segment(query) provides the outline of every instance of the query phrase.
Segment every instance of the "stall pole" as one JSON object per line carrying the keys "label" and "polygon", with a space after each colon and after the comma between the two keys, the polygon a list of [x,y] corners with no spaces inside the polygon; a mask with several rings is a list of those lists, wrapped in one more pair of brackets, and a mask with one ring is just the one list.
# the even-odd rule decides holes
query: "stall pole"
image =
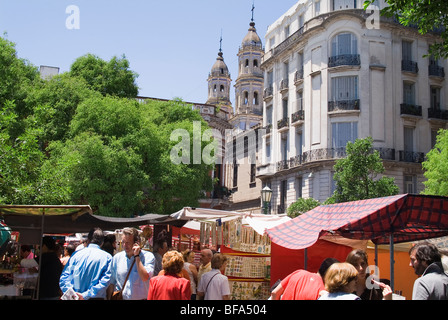
{"label": "stall pole", "polygon": [[39,265],[38,272],[37,287],[37,291],[34,296],[35,296],[37,300],[39,300],[40,282],[42,259],[42,254],[43,238],[44,230],[45,212],[45,208],[42,208],[42,213],[41,232],[40,242],[39,255]]}
{"label": "stall pole", "polygon": [[391,287],[393,293],[394,291],[394,240],[393,231],[390,235],[390,275]]}
{"label": "stall pole", "polygon": [[307,270],[308,254],[307,248],[305,248],[304,251],[304,270]]}

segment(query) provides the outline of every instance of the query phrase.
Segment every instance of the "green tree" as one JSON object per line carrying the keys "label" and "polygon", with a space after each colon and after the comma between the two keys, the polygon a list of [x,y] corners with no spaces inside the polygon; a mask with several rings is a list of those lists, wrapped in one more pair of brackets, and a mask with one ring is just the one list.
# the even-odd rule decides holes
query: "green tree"
{"label": "green tree", "polygon": [[354,143],[348,142],[346,147],[347,157],[336,161],[335,168],[334,179],[336,183],[336,188],[333,195],[327,202],[329,203],[336,202],[336,203],[380,197],[398,194],[399,189],[394,182],[394,178],[384,176],[378,179],[377,176],[385,171],[383,164],[378,151],[373,149],[373,140],[370,136],[364,139],[357,139]]}
{"label": "green tree", "polygon": [[320,205],[320,202],[312,198],[298,198],[295,202],[290,205],[287,210],[287,215],[292,218],[296,217],[306,212],[311,210]]}
{"label": "green tree", "polygon": [[49,80],[36,81],[35,85],[31,88],[26,101],[27,105],[33,110],[38,124],[42,130],[42,135],[40,139],[45,147],[49,141],[64,140],[68,137],[70,123],[79,105],[90,97],[101,96],[99,93],[89,89],[87,83],[82,78],[72,76],[68,73],[64,73],[53,77]]}
{"label": "green tree", "polygon": [[424,176],[428,179],[424,182],[425,190],[421,193],[431,195],[448,196],[448,130],[440,129],[437,137],[437,141],[433,149],[426,154],[426,160],[422,164],[424,171]]}
{"label": "green tree", "polygon": [[[437,58],[448,58],[448,31],[446,27],[448,24],[448,6],[446,0],[386,0],[387,6],[380,11],[383,16],[394,17],[402,24],[406,26],[413,25],[417,25],[420,34],[426,34],[432,31],[436,30],[440,33],[441,41],[433,43],[430,47],[429,54],[430,54]],[[374,0],[369,0],[364,2],[364,8],[367,8],[370,4],[374,3]]]}
{"label": "green tree", "polygon": [[[0,106],[0,203],[14,204],[33,203],[35,198],[36,182],[38,178],[43,157],[37,137],[41,133],[32,116],[30,116],[22,122],[16,112],[16,107],[13,102],[8,101],[2,106]],[[11,128],[17,127],[19,121],[21,122],[22,132],[16,137],[10,135]]]}
{"label": "green tree", "polygon": [[138,95],[138,88],[136,84],[136,80],[138,76],[135,72],[129,69],[130,64],[124,55],[120,58],[114,56],[110,61],[106,61],[92,54],[87,54],[75,60],[75,61],[71,66],[70,75],[83,78],[88,84],[90,88],[101,93],[105,96],[110,95],[121,97],[134,98]]}
{"label": "green tree", "polygon": [[[43,196],[52,201],[79,203],[89,203],[98,214],[110,216],[130,216],[147,212],[165,214],[174,212],[184,206],[196,206],[203,192],[211,189],[212,181],[209,175],[212,165],[200,164],[175,164],[171,161],[170,150],[176,143],[170,140],[170,134],[175,129],[184,128],[192,135],[193,121],[203,121],[199,113],[180,101],[163,102],[151,101],[143,105],[133,100],[109,96],[104,97],[91,97],[80,104],[70,126],[70,138],[65,141],[57,141],[50,144],[51,157],[42,168],[41,187]],[[52,191],[56,188],[60,191],[56,197]],[[202,131],[209,127],[204,121]]]}

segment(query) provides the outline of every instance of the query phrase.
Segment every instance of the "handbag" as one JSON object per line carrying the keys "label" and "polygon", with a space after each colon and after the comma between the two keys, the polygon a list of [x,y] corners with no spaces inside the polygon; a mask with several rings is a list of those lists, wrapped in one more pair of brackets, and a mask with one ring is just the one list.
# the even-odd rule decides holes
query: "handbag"
{"label": "handbag", "polygon": [[122,290],[124,289],[128,279],[131,271],[135,262],[135,257],[133,261],[125,279],[125,282],[124,282],[121,290],[118,290],[114,291],[111,297],[111,300],[123,300]]}

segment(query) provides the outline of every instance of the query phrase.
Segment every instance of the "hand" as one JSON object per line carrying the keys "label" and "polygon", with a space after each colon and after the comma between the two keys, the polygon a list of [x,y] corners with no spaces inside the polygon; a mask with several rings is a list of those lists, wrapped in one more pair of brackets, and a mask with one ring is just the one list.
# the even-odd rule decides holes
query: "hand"
{"label": "hand", "polygon": [[76,293],[77,297],[78,295],[78,300],[84,300],[84,299],[81,293]]}
{"label": "hand", "polygon": [[387,285],[382,283],[383,286],[380,286],[382,290],[383,298],[385,300],[392,300],[392,292],[393,294],[391,287]]}
{"label": "hand", "polygon": [[141,250],[141,249],[138,243],[134,243],[133,250],[133,255],[136,256],[140,254]]}

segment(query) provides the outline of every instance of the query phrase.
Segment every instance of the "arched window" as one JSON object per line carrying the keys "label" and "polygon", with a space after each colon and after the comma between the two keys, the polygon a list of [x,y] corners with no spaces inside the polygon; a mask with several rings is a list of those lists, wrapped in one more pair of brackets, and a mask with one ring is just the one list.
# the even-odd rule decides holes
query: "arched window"
{"label": "arched window", "polygon": [[245,62],[245,67],[249,67],[249,59],[246,59]]}
{"label": "arched window", "polygon": [[253,66],[256,67],[258,67],[258,61],[256,58],[253,62]]}
{"label": "arched window", "polygon": [[217,85],[215,84],[213,88],[213,92],[216,92],[217,90]]}
{"label": "arched window", "polygon": [[244,94],[244,100],[243,104],[246,105],[248,104],[248,101],[249,95],[247,91],[245,91]]}
{"label": "arched window", "polygon": [[253,105],[257,105],[259,104],[258,97],[258,92],[254,92],[253,103]]}
{"label": "arched window", "polygon": [[220,92],[224,92],[225,88],[224,85],[221,85],[220,88]]}
{"label": "arched window", "polygon": [[331,56],[334,56],[356,54],[358,53],[357,46],[357,39],[355,35],[351,33],[347,32],[343,33],[338,34],[332,38],[331,45]]}

